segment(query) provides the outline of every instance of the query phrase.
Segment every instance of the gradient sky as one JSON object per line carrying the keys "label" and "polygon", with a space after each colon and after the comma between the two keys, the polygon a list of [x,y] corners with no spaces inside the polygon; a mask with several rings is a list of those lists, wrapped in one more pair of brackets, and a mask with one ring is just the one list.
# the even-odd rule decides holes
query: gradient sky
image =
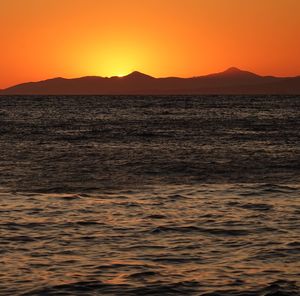
{"label": "gradient sky", "polygon": [[231,65],[265,75],[289,76],[300,74],[300,0],[294,0],[0,0],[0,34],[1,38],[0,57],[0,88],[27,81],[35,81],[60,76],[69,78],[90,75],[108,76],[123,75],[136,70],[158,77],[175,76],[187,77],[222,71]]}

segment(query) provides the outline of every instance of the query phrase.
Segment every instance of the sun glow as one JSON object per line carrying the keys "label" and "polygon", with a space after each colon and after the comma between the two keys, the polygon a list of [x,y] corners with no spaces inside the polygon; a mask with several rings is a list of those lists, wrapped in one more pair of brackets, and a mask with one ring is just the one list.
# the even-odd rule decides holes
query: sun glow
{"label": "sun glow", "polygon": [[300,23],[299,19],[300,1],[296,0],[209,0],[163,0],[113,0],[109,1],[99,0],[28,0],[24,1],[0,0],[0,28],[1,42],[0,67],[2,75],[0,79],[0,88],[27,81],[36,81],[59,76],[70,78],[85,76],[100,76],[104,77],[123,76],[134,71],[139,71],[155,77],[177,76],[186,77],[196,76],[221,71],[232,66],[236,66],[262,75],[299,76]]}
{"label": "sun glow", "polygon": [[138,46],[129,45],[125,46],[121,44],[110,44],[108,43],[104,49],[98,49],[98,46],[95,46],[96,50],[88,53],[83,56],[81,66],[82,64],[82,72],[99,75],[99,76],[108,77],[116,76],[120,77],[125,76],[132,72],[136,70],[143,69],[145,64],[147,62],[147,58],[145,55],[145,51]]}
{"label": "sun glow", "polygon": [[138,57],[137,56],[135,57],[131,55],[131,54],[127,52],[118,51],[116,52],[112,52],[106,55],[106,57],[99,66],[101,72],[105,73],[109,76],[123,76],[135,70],[133,69],[138,66],[136,61]]}
{"label": "sun glow", "polygon": [[123,77],[131,73],[129,72],[125,73],[124,71],[123,73],[119,73],[111,76],[122,77]]}

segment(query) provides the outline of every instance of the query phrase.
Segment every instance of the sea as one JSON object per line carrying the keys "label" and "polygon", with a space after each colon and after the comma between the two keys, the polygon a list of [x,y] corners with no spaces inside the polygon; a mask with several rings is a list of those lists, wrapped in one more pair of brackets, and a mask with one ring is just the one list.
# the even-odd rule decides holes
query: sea
{"label": "sea", "polygon": [[0,96],[0,296],[13,296],[136,295],[263,296],[300,295],[300,96]]}

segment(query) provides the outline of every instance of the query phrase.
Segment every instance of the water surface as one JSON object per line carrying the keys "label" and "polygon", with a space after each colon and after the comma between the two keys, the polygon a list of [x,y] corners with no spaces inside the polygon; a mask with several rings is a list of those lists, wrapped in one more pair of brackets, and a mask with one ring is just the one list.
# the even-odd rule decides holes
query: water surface
{"label": "water surface", "polygon": [[299,129],[300,97],[191,96],[159,97],[20,97],[0,97],[0,295],[287,295],[300,295],[300,200],[300,134]]}

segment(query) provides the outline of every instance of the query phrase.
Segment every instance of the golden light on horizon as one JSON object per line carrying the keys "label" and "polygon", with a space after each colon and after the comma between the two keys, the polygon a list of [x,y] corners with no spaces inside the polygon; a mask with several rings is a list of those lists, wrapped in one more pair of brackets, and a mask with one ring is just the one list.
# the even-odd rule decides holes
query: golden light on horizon
{"label": "golden light on horizon", "polygon": [[229,67],[234,66],[264,75],[291,76],[300,74],[300,61],[298,57],[300,49],[300,1],[296,0],[185,0],[113,0],[109,1],[95,0],[1,0],[0,18],[1,50],[0,68],[3,74],[0,80],[0,88],[27,81],[35,81],[60,76],[68,78],[94,75],[107,77],[112,76],[123,76],[133,71],[139,71],[157,77],[174,76],[189,77],[221,71]]}
{"label": "golden light on horizon", "polygon": [[134,71],[139,68],[142,68],[146,61],[146,59],[143,55],[143,50],[141,53],[133,47],[131,48],[127,48],[118,44],[109,46],[101,51],[101,58],[96,58],[99,54],[97,52],[89,56],[88,60],[84,63],[84,67],[86,67],[85,72],[89,72],[95,73],[100,76],[110,77],[113,76],[124,76]]}

